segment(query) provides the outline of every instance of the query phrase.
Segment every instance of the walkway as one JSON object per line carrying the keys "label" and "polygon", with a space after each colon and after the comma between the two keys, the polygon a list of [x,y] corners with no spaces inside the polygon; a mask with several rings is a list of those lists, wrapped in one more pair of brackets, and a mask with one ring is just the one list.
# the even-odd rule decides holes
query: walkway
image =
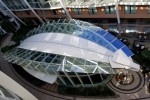
{"label": "walkway", "polygon": [[121,83],[117,81],[116,76],[117,75],[114,75],[112,80],[107,84],[109,88],[110,87],[114,92],[116,92],[119,96],[120,94],[121,100],[129,100],[134,99],[143,100],[141,99],[146,100],[150,100],[150,95],[147,91],[147,87],[148,83],[147,76],[144,80],[144,78],[141,72],[128,71],[130,72],[128,73],[132,73],[133,77],[133,81],[129,84],[121,84]]}
{"label": "walkway", "polygon": [[112,88],[114,90],[120,93],[127,94],[135,93],[136,92],[140,90],[141,90],[145,83],[145,81],[143,77],[141,72],[139,72],[127,71],[132,74],[132,76],[131,83],[127,84],[128,85],[124,84],[120,84],[117,80],[116,78],[118,78],[116,76],[118,75],[114,75],[114,76],[110,82],[109,81],[108,86]]}

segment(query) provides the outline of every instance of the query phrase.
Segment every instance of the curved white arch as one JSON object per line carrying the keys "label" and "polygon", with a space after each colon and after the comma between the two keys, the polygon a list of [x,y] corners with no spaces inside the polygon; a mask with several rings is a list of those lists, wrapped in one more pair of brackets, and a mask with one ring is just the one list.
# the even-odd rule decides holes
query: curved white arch
{"label": "curved white arch", "polygon": [[134,63],[130,58],[125,55],[121,49],[118,50],[114,53],[104,47],[97,44],[88,40],[78,37],[67,34],[59,33],[40,33],[42,34],[37,34],[30,37],[24,40],[18,48],[22,48],[24,49],[38,51],[48,53],[58,54],[66,56],[81,58],[85,59],[89,59],[91,60],[105,62],[110,63],[112,68],[120,68],[131,69],[131,68],[137,71],[138,69],[139,71],[139,65]]}
{"label": "curved white arch", "polygon": [[39,100],[28,91],[19,84],[5,74],[4,73],[0,71],[0,85],[1,85],[6,88],[10,90],[22,98],[22,99],[27,100]]}
{"label": "curved white arch", "polygon": [[114,53],[105,48],[95,43],[79,37],[73,36],[68,34],[56,33],[40,33],[42,34],[37,34],[30,37],[24,40],[18,48],[21,48],[31,50],[43,52],[50,53],[58,54],[66,56],[76,57],[81,58],[93,60],[107,62],[109,62],[108,58]]}

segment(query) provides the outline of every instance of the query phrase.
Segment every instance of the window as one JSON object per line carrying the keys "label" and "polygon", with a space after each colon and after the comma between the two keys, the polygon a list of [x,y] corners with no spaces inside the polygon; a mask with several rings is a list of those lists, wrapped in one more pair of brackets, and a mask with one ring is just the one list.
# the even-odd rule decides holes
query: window
{"label": "window", "polygon": [[44,10],[40,11],[42,12],[42,15],[46,15],[46,11]]}
{"label": "window", "polygon": [[135,14],[136,12],[136,5],[129,5],[125,6],[125,14]]}
{"label": "window", "polygon": [[97,13],[97,9],[95,8],[89,8],[88,11],[90,15],[95,14]]}
{"label": "window", "polygon": [[61,13],[65,15],[66,13],[64,9],[60,9],[59,11],[58,9],[58,13]]}
{"label": "window", "polygon": [[150,14],[150,6],[148,6],[148,14]]}
{"label": "window", "polygon": [[62,9],[61,11],[65,16],[66,14],[66,13],[64,9]]}
{"label": "window", "polygon": [[30,12],[29,11],[25,11],[26,14],[29,15],[30,15]]}
{"label": "window", "polygon": [[51,14],[54,15],[56,15],[56,13],[57,15],[56,10],[51,10]]}
{"label": "window", "polygon": [[75,8],[73,9],[75,14],[80,15],[81,15],[81,9],[79,8]]}
{"label": "window", "polygon": [[108,6],[106,7],[105,8],[105,14],[115,14],[116,10],[115,11],[115,6]]}

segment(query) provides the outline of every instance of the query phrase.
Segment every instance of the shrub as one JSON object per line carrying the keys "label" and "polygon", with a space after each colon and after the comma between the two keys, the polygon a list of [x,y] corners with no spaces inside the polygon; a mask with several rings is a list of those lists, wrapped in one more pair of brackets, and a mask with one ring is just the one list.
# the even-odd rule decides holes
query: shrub
{"label": "shrub", "polygon": [[145,51],[141,51],[143,52],[141,53],[143,57],[143,58],[148,59],[150,59],[150,51],[148,50],[143,50]]}
{"label": "shrub", "polygon": [[115,96],[116,94],[107,87],[106,86],[102,86],[88,87],[73,87],[59,86],[58,89],[58,93],[65,95],[71,95],[86,96],[98,96],[102,97],[111,96]]}

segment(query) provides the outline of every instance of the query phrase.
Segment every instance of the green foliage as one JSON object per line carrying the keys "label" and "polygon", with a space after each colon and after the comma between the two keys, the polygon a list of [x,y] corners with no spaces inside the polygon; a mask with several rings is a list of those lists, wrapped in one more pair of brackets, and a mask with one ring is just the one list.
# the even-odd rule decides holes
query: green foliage
{"label": "green foliage", "polygon": [[1,26],[6,32],[10,33],[14,33],[16,29],[15,28],[11,22],[9,20],[5,19],[4,19],[1,24]]}
{"label": "green foliage", "polygon": [[150,51],[148,50],[143,50],[145,51],[141,51],[143,52],[141,53],[144,58],[149,59],[150,59]]}
{"label": "green foliage", "polygon": [[58,93],[65,95],[71,95],[86,96],[97,96],[102,97],[111,96],[115,96],[116,94],[107,87],[106,86],[102,86],[90,87],[73,87],[59,86],[58,91]]}
{"label": "green foliage", "polygon": [[136,54],[133,56],[132,57],[136,62],[140,64],[144,64],[144,60],[142,59],[142,55],[138,54]]}
{"label": "green foliage", "polygon": [[145,50],[140,53],[142,54],[135,54],[133,57],[134,60],[141,65],[144,65],[149,66],[150,64],[150,51],[146,50]]}
{"label": "green foliage", "polygon": [[150,65],[150,51],[146,50],[144,50],[144,52],[143,50],[141,54],[145,65],[148,66]]}

